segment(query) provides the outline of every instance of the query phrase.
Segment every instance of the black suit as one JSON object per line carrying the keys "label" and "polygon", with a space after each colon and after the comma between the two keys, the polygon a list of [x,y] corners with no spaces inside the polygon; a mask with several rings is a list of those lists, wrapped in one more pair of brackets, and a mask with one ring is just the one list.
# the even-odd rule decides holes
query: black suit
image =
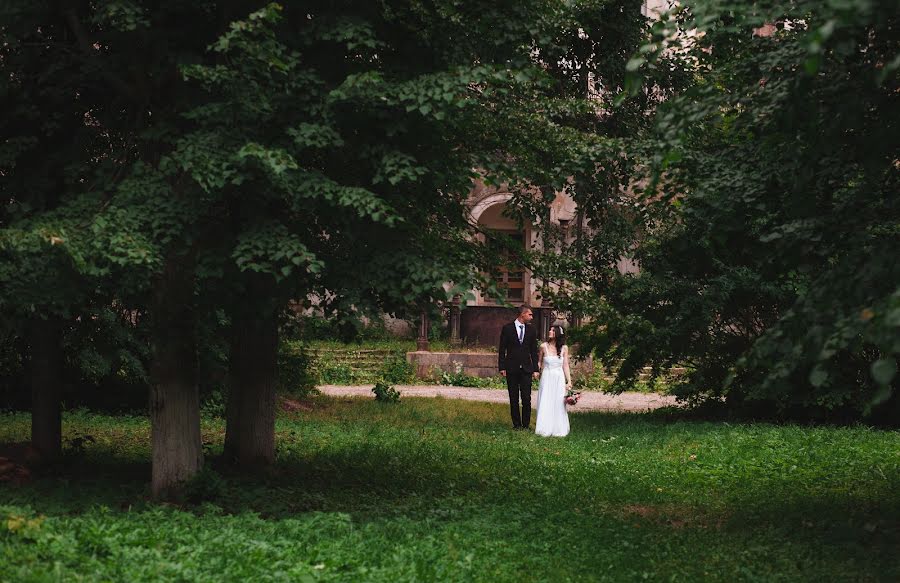
{"label": "black suit", "polygon": [[[530,424],[531,410],[531,395],[532,373],[538,371],[538,348],[536,331],[533,326],[525,324],[523,340],[520,344],[515,322],[505,324],[501,331],[499,347],[498,367],[500,371],[506,371],[506,378],[510,402],[510,409],[513,426],[528,428]],[[520,417],[519,406],[520,397],[522,408]]]}

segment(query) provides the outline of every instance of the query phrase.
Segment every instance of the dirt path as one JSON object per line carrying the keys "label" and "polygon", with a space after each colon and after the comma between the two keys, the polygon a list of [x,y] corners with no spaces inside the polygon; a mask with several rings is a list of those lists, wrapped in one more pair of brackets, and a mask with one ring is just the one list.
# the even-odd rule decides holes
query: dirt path
{"label": "dirt path", "polygon": [[[601,411],[644,411],[675,404],[675,398],[670,396],[632,392],[627,392],[617,395],[595,392],[584,392],[577,406],[569,408],[570,412]],[[470,388],[453,386],[419,385],[396,385],[395,387],[403,396],[416,397],[440,397],[502,403],[509,403],[506,390]],[[318,387],[325,395],[372,398],[372,385],[344,386],[338,385],[323,385]],[[537,394],[536,388],[532,393],[532,404],[536,402]]]}

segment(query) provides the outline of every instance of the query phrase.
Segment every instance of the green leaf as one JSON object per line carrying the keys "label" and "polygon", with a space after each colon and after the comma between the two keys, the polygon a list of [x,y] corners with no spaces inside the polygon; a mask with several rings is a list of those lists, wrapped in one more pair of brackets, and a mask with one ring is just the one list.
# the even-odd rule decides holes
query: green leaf
{"label": "green leaf", "polygon": [[897,370],[896,361],[893,359],[880,359],[871,364],[871,372],[875,381],[881,385],[888,385],[892,380],[896,374]]}
{"label": "green leaf", "polygon": [[646,59],[642,57],[633,57],[627,62],[626,67],[626,71],[631,72],[637,71],[646,61]]}
{"label": "green leaf", "polygon": [[817,367],[814,368],[809,377],[809,382],[815,387],[822,387],[826,382],[828,378],[828,372],[821,368]]}
{"label": "green leaf", "polygon": [[807,58],[804,62],[804,68],[805,72],[809,75],[813,75],[817,74],[820,68],[821,64],[821,56],[817,54],[813,54]]}
{"label": "green leaf", "polygon": [[835,19],[830,19],[823,25],[818,29],[819,34],[822,39],[827,39],[831,36],[835,29],[837,23]]}

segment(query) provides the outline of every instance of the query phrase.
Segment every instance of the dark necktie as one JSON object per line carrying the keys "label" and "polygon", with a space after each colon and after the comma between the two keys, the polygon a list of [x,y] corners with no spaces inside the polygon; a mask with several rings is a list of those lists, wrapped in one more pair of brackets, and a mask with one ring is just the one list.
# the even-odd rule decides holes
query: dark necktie
{"label": "dark necktie", "polygon": [[518,340],[521,345],[523,343],[524,331],[524,326],[517,326],[518,332]]}

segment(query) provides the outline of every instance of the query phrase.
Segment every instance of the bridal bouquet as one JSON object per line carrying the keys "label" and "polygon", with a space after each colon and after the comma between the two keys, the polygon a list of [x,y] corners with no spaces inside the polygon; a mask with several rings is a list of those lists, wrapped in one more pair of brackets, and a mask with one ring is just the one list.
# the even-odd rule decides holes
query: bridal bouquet
{"label": "bridal bouquet", "polygon": [[576,405],[581,396],[581,392],[576,391],[570,388],[566,392],[564,399],[564,402],[569,405]]}

